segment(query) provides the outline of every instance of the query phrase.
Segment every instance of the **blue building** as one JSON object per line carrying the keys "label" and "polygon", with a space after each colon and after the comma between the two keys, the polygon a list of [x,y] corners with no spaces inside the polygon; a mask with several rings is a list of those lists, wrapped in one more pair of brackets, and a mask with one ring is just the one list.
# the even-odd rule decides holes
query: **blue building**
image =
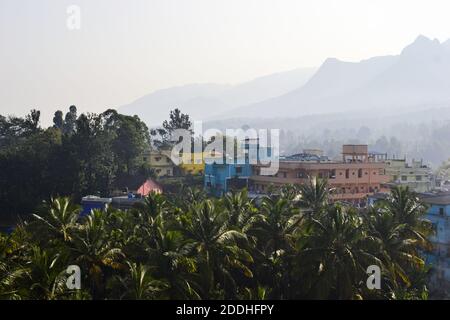
{"label": "blue building", "polygon": [[248,188],[248,183],[252,169],[249,163],[240,164],[236,163],[228,163],[229,161],[226,163],[221,163],[205,164],[204,186],[207,191],[216,196],[220,196],[223,195],[232,189],[237,189]]}
{"label": "blue building", "polygon": [[249,189],[249,180],[252,174],[252,171],[253,157],[256,157],[256,161],[260,161],[260,153],[264,155],[265,158],[270,158],[272,154],[272,150],[269,146],[264,148],[265,152],[260,152],[261,148],[258,139],[245,139],[241,145],[241,152],[238,151],[234,157],[223,155],[219,161],[215,161],[212,163],[205,162],[204,183],[204,189],[214,196],[221,196],[232,190],[245,188]]}
{"label": "blue building", "polygon": [[368,196],[367,199],[367,206],[373,206],[378,202],[384,200],[386,200],[389,194],[387,193],[375,193],[373,194]]}
{"label": "blue building", "polygon": [[441,194],[424,196],[421,200],[429,206],[426,218],[432,223],[435,233],[430,239],[433,244],[433,252],[427,256],[427,262],[431,264],[433,269],[432,286],[446,296],[450,298],[450,194]]}
{"label": "blue building", "polygon": [[81,202],[82,206],[82,210],[80,216],[85,216],[89,214],[92,210],[97,209],[102,210],[106,210],[108,206],[112,203],[112,199],[110,198],[102,198],[95,196],[85,196],[87,197],[83,197]]}

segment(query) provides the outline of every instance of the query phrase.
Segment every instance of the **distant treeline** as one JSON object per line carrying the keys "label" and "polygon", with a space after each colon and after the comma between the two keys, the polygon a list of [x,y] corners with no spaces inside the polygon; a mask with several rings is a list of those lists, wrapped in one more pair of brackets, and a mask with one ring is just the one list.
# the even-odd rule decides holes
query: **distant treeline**
{"label": "distant treeline", "polygon": [[72,106],[63,118],[63,111],[56,110],[52,126],[48,128],[40,128],[40,111],[32,110],[25,118],[0,116],[0,216],[32,213],[37,205],[53,196],[70,196],[77,201],[84,195],[89,194],[105,195],[115,188],[118,180],[137,173],[150,174],[149,170],[139,157],[150,140],[148,127],[136,116],[127,116],[110,109],[100,114],[77,114],[76,106]]}
{"label": "distant treeline", "polygon": [[368,144],[371,151],[386,153],[389,158],[407,158],[408,162],[413,159],[420,160],[436,169],[445,161],[450,158],[450,124],[436,124],[431,123],[427,124],[410,125],[406,132],[399,127],[397,132],[390,130],[383,131],[373,130],[366,126],[346,129],[333,130],[327,129],[318,129],[315,133],[303,134],[288,130],[283,130],[280,135],[280,145],[285,154],[292,154],[300,152],[304,149],[313,148],[320,148],[331,157],[339,157],[341,153],[341,146],[346,143],[361,144]]}
{"label": "distant treeline", "polygon": [[340,156],[342,143],[369,144],[369,150],[386,153],[391,157],[424,160],[436,169],[445,161],[450,158],[450,107],[434,108],[423,106],[421,111],[407,110],[393,114],[395,110],[387,111],[382,113],[360,112],[355,114],[349,113],[323,114],[305,116],[301,117],[264,119],[256,117],[251,119],[242,119],[238,118],[210,121],[204,124],[204,129],[213,128],[221,129],[246,127],[257,128],[280,128],[280,154],[288,155],[298,153],[307,148],[320,148],[328,155],[332,157]]}

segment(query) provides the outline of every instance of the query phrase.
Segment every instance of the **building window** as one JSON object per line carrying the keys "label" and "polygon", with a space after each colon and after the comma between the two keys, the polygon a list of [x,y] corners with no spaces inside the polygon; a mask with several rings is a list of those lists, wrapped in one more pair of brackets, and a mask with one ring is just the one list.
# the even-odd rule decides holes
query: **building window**
{"label": "building window", "polygon": [[241,174],[242,172],[242,167],[236,167],[236,174]]}
{"label": "building window", "polygon": [[336,176],[336,171],[334,168],[332,171],[331,169],[330,175],[330,179],[334,179]]}
{"label": "building window", "polygon": [[444,208],[440,207],[439,210],[439,215],[443,216],[444,214]]}
{"label": "building window", "polygon": [[283,177],[286,178],[287,178],[287,173],[285,172],[283,172]]}
{"label": "building window", "polygon": [[298,171],[297,174],[297,178],[301,178],[302,180],[302,178],[306,178],[306,173],[302,170],[300,171]]}
{"label": "building window", "polygon": [[155,161],[158,162],[161,160],[161,157],[155,157]]}
{"label": "building window", "polygon": [[362,174],[363,176],[362,171],[363,173],[362,169],[358,169],[358,178],[362,178]]}
{"label": "building window", "polygon": [[147,161],[147,157],[143,157],[143,161],[146,162]]}
{"label": "building window", "polygon": [[422,176],[418,175],[416,177],[416,181],[422,181]]}
{"label": "building window", "polygon": [[402,181],[407,181],[407,176],[403,175],[401,178]]}
{"label": "building window", "polygon": [[169,169],[166,170],[167,175],[170,175],[171,174],[171,170]]}
{"label": "building window", "polygon": [[349,169],[346,169],[345,174],[346,179],[350,178],[349,177],[349,171],[350,173]]}

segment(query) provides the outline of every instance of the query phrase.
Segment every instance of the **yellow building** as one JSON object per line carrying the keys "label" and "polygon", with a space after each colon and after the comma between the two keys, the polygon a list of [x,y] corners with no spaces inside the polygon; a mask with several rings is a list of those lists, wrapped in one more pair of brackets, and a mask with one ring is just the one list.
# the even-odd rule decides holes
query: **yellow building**
{"label": "yellow building", "polygon": [[171,159],[170,155],[170,151],[161,150],[148,150],[143,155],[143,161],[149,164],[150,168],[152,168],[157,176],[158,177],[172,177],[174,174],[174,170],[175,166]]}
{"label": "yellow building", "polygon": [[205,159],[212,158],[217,158],[220,153],[212,151],[207,152],[195,153],[183,153],[182,158],[182,162],[180,166],[184,174],[199,175],[203,175],[205,168]]}

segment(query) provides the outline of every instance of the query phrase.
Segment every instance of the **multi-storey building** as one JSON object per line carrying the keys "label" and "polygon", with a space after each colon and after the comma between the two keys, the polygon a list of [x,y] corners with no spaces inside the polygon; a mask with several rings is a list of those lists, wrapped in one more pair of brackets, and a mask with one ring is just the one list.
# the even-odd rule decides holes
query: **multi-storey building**
{"label": "multi-storey building", "polygon": [[[263,147],[259,145],[259,139],[250,139],[248,138],[240,142],[241,144],[235,155],[230,155],[219,153],[215,155],[210,154],[211,159],[205,164],[204,187],[207,192],[216,196],[220,196],[225,194],[229,191],[235,189],[249,188],[249,179],[252,174],[252,167],[253,163],[263,159],[265,160],[270,159],[277,161],[279,159],[271,158],[273,150],[269,147]],[[217,157],[218,154],[220,161],[212,161],[212,158]]]}
{"label": "multi-storey building", "polygon": [[384,192],[388,191],[384,186],[389,180],[389,176],[386,175],[385,168],[385,161],[387,156],[384,154],[369,154],[367,145],[343,145],[342,160],[331,160],[316,150],[314,153],[304,153],[284,158],[280,158],[278,174],[271,176],[264,176],[260,174],[261,165],[255,165],[253,168],[253,174],[251,178],[253,192],[264,193],[271,187],[279,187],[288,184],[302,184],[307,182],[311,178],[316,178],[327,179],[330,187],[335,189],[331,196],[333,200],[350,202],[356,204],[365,205],[367,196],[371,195],[378,192]]}
{"label": "multi-storey building", "polygon": [[411,165],[404,159],[390,159],[386,161],[386,174],[391,177],[392,184],[399,185],[405,185],[409,187],[412,191],[419,192],[427,192],[431,190],[433,186],[432,171],[430,167],[424,165],[422,161],[418,161],[412,160]]}
{"label": "multi-storey building", "polygon": [[142,155],[143,161],[149,164],[149,165],[154,171],[157,177],[170,177],[174,175],[174,170],[176,166],[174,164],[171,159],[171,152],[167,150],[148,150]]}
{"label": "multi-storey building", "polygon": [[421,200],[429,206],[426,218],[433,224],[434,234],[429,238],[433,245],[433,251],[427,255],[427,262],[432,265],[431,289],[435,290],[448,297],[450,297],[450,193],[445,193],[432,195],[428,194],[422,195]]}

